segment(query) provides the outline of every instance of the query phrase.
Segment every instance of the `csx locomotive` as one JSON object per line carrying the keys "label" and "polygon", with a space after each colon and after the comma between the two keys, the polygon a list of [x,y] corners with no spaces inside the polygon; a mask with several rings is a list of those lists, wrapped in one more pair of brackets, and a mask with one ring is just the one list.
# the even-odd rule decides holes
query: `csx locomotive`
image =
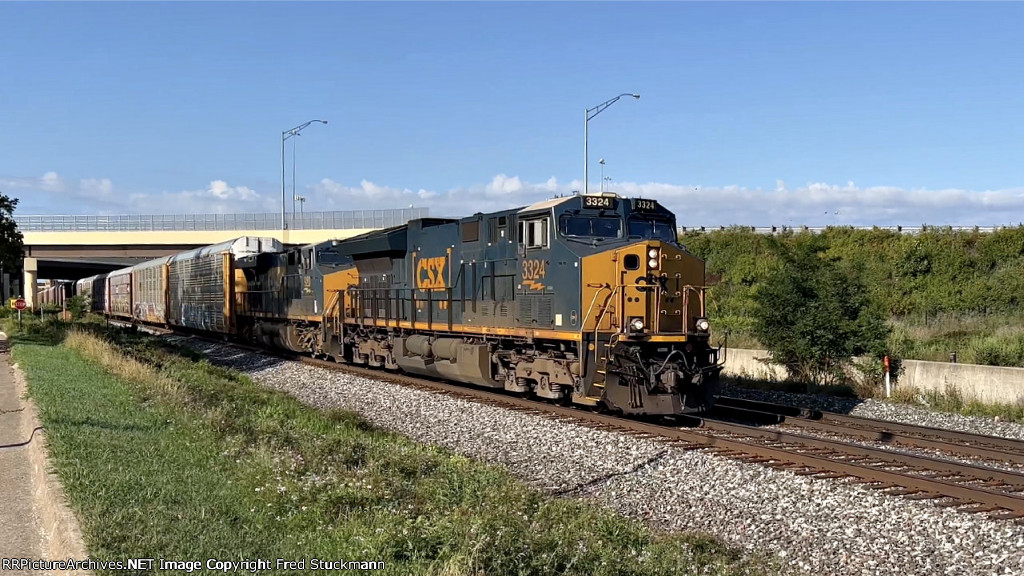
{"label": "csx locomotive", "polygon": [[354,363],[436,377],[587,406],[603,406],[626,414],[665,415],[709,409],[718,390],[719,351],[709,344],[709,324],[705,314],[704,263],[677,242],[675,216],[652,199],[627,199],[605,194],[554,198],[525,207],[458,219],[428,218],[346,239],[287,249],[270,238],[245,238],[154,261],[79,283],[92,287],[94,305],[97,282],[106,284],[104,310],[142,321],[234,335],[249,341]]}

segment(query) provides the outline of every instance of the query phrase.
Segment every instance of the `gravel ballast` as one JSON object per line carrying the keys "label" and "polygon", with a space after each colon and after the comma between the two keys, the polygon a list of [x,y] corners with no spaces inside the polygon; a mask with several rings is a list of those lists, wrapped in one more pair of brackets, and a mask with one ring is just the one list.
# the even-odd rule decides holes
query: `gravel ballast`
{"label": "gravel ballast", "polygon": [[698,452],[690,452],[653,441],[498,408],[335,371],[242,351],[222,345],[191,341],[187,344],[208,355],[214,362],[247,372],[259,384],[286,392],[311,406],[354,410],[378,426],[488,462],[502,465],[520,479],[546,492],[589,498],[660,529],[705,532],[753,552],[777,555],[792,572],[820,575],[941,575],[1024,574],[1024,526],[879,493],[842,480],[816,480],[753,464],[746,464]]}

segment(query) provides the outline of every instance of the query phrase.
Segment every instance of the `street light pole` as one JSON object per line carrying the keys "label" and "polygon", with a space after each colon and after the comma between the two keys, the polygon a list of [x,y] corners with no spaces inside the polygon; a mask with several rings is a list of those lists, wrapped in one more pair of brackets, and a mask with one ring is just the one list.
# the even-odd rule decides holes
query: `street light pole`
{"label": "street light pole", "polygon": [[[328,124],[326,120],[315,119],[308,121],[293,128],[282,132],[281,149],[281,201],[282,205],[281,220],[282,231],[288,228],[286,212],[286,178],[285,155],[285,142],[291,137],[298,136],[301,131],[313,123],[317,123]],[[293,162],[293,188],[294,186],[294,160]]]}
{"label": "street light pole", "polygon": [[292,197],[293,195],[292,210],[290,224],[290,228],[295,228],[294,219],[294,213],[296,210],[295,206],[296,184],[296,170],[297,138],[300,134],[295,133],[296,138],[292,142],[292,172],[291,176],[292,180]]}
{"label": "street light pole", "polygon": [[588,179],[589,175],[588,171],[589,167],[588,156],[588,127],[589,121],[595,117],[607,108],[624,96],[631,96],[635,99],[639,99],[641,94],[627,93],[623,93],[592,108],[585,109],[585,142],[584,179],[584,194],[588,194]]}

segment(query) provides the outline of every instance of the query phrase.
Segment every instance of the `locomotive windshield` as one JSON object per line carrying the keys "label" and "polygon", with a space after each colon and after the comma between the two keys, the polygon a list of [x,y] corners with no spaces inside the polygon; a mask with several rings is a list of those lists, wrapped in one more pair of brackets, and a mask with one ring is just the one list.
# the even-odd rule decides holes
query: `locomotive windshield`
{"label": "locomotive windshield", "polygon": [[568,237],[616,238],[620,236],[622,225],[621,219],[616,217],[596,217],[566,214],[559,219],[559,228],[562,235]]}
{"label": "locomotive windshield", "polygon": [[677,233],[674,221],[670,218],[660,217],[649,215],[647,216],[635,215],[629,218],[629,236],[650,239],[660,240],[674,243],[678,241]]}

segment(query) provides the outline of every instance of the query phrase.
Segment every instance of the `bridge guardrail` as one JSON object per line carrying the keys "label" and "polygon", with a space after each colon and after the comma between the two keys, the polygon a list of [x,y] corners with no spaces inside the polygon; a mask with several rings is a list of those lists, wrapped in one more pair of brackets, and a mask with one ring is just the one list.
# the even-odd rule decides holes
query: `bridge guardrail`
{"label": "bridge guardrail", "polygon": [[[281,215],[273,213],[239,213],[231,214],[128,215],[16,215],[14,219],[20,231],[57,232],[88,231],[166,231],[277,230],[281,228]],[[313,230],[383,228],[404,224],[410,220],[429,216],[429,208],[417,208],[311,212],[289,215],[288,228],[294,230]]]}

